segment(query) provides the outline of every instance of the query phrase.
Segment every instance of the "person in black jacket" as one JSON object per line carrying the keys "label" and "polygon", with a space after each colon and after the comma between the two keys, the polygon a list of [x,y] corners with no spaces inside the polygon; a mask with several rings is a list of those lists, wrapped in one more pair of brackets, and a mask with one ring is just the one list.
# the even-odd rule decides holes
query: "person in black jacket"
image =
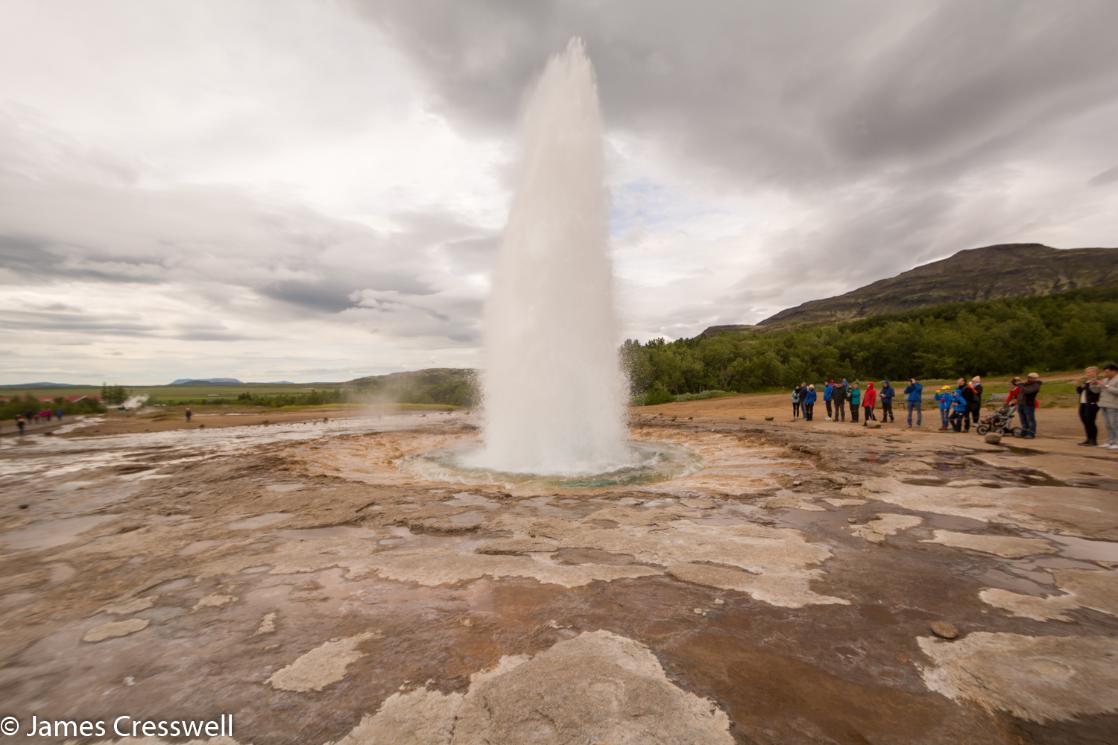
{"label": "person in black jacket", "polygon": [[1035,438],[1037,426],[1036,410],[1038,406],[1038,395],[1042,382],[1037,372],[1028,373],[1027,380],[1019,385],[1020,392],[1017,411],[1022,427],[1022,437],[1029,439]]}
{"label": "person in black jacket", "polygon": [[1076,387],[1076,391],[1079,397],[1079,415],[1085,431],[1085,440],[1077,444],[1084,446],[1097,446],[1098,427],[1096,421],[1099,408],[1098,404],[1101,386],[1098,376],[1098,367],[1087,367]]}
{"label": "person in black jacket", "polygon": [[883,381],[879,396],[881,400],[882,414],[882,423],[894,422],[893,409],[893,400],[895,396],[895,390],[889,381]]}
{"label": "person in black jacket", "polygon": [[983,391],[983,387],[980,376],[975,375],[971,381],[971,386],[974,392],[974,406],[969,412],[975,425],[979,423],[981,412],[981,408]]}
{"label": "person in black jacket", "polygon": [[832,399],[834,406],[834,421],[846,421],[846,404],[849,384],[846,378],[843,378],[840,383],[835,383],[832,394]]}

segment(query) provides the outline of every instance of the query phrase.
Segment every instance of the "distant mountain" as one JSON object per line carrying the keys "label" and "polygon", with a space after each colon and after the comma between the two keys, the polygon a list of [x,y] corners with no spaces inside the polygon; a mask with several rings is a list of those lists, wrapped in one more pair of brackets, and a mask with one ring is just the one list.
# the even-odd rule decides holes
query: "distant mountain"
{"label": "distant mountain", "polygon": [[[1118,248],[1093,248],[1059,249],[1033,243],[995,245],[961,251],[948,258],[923,265],[835,297],[810,301],[782,311],[758,323],[760,328],[781,328],[793,325],[842,321],[950,303],[988,300],[1002,298],[1050,295],[1070,290],[1106,285],[1118,285]],[[723,326],[709,328],[703,335],[748,327]]]}
{"label": "distant mountain", "polygon": [[0,385],[0,389],[19,389],[32,388],[36,389],[43,388],[88,388],[96,386],[81,384],[69,384],[50,382],[32,382],[21,384],[6,384]]}
{"label": "distant mountain", "polygon": [[207,378],[205,379],[176,379],[168,385],[239,385],[243,382],[234,378]]}

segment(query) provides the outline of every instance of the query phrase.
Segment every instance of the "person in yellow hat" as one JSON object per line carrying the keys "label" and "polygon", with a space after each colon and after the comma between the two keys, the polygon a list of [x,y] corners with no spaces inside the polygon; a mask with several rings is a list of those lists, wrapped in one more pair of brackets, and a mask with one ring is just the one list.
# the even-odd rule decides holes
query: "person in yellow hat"
{"label": "person in yellow hat", "polygon": [[949,427],[949,420],[952,397],[952,390],[950,386],[944,385],[939,388],[933,397],[937,403],[941,417],[941,426],[940,431],[946,431]]}

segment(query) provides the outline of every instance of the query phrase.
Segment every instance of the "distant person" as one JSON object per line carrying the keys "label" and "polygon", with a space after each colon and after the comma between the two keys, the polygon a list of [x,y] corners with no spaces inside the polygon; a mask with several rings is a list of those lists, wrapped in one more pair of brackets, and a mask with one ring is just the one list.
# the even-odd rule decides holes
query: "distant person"
{"label": "distant person", "polygon": [[965,380],[965,378],[960,377],[957,382],[956,386],[960,391],[964,399],[967,403],[967,430],[968,432],[973,411],[975,417],[977,417],[978,395],[972,383]]}
{"label": "distant person", "polygon": [[849,396],[851,419],[852,423],[858,423],[859,408],[861,404],[861,398],[862,394],[859,382],[854,382],[849,390]]}
{"label": "distant person", "polygon": [[915,411],[916,417],[916,427],[922,426],[922,402],[923,386],[915,378],[911,378],[904,391],[906,397],[907,419],[907,426],[911,428],[913,425],[913,414]]}
{"label": "distant person", "polygon": [[1022,426],[1022,437],[1029,439],[1035,439],[1037,426],[1037,418],[1036,411],[1039,406],[1038,395],[1042,382],[1038,373],[1032,372],[1026,376],[1026,381],[1019,386],[1019,398],[1018,413]]}
{"label": "distant person", "polygon": [[944,385],[940,387],[933,397],[937,403],[941,418],[941,431],[948,431],[950,424],[950,419],[953,400],[953,389],[949,386]]}
{"label": "distant person", "polygon": [[1020,388],[1020,379],[1016,376],[1011,379],[1005,403],[1006,407],[1015,406],[1019,404]]}
{"label": "distant person", "polygon": [[27,421],[25,417],[21,414],[16,416],[16,423],[18,431],[18,434],[22,436],[25,432]]}
{"label": "distant person", "polygon": [[884,379],[880,393],[883,416],[882,417],[882,423],[895,421],[893,411],[893,400],[895,396],[895,390],[891,385],[890,381]]}
{"label": "distant person", "polygon": [[797,385],[793,388],[791,396],[793,415],[793,420],[795,421],[799,418],[800,408],[800,399],[802,391],[800,386]]}
{"label": "distant person", "polygon": [[190,407],[185,408],[185,419],[187,423],[190,423],[192,419],[193,413]]}
{"label": "distant person", "polygon": [[954,390],[950,395],[951,410],[950,419],[952,430],[957,433],[962,431],[962,427],[964,423],[967,425],[967,431],[969,431],[969,403],[967,399],[963,394],[965,385]]}
{"label": "distant person", "polygon": [[63,418],[63,411],[61,408],[57,408],[54,413],[57,420],[61,422]]}
{"label": "distant person", "polygon": [[866,426],[870,420],[876,420],[874,409],[877,396],[877,392],[873,381],[868,381],[862,403],[864,415],[863,418],[863,426]]}
{"label": "distant person", "polygon": [[1079,381],[1076,387],[1076,392],[1079,397],[1079,416],[1085,432],[1085,440],[1077,444],[1083,446],[1097,446],[1098,429],[1097,424],[1098,404],[1103,383],[1099,380],[1099,371],[1097,367],[1092,366],[1085,369],[1084,375]]}
{"label": "distant person", "polygon": [[831,421],[833,416],[832,407],[832,403],[834,388],[834,383],[833,379],[829,379],[824,385],[823,396],[827,413],[826,420]]}
{"label": "distant person", "polygon": [[835,411],[834,416],[835,421],[846,421],[846,403],[849,389],[847,379],[843,378],[840,382],[834,385],[832,393],[832,402]]}
{"label": "distant person", "polygon": [[813,421],[813,411],[817,397],[817,393],[813,384],[809,384],[805,394],[803,406],[804,417],[805,421]]}
{"label": "distant person", "polygon": [[1103,376],[1100,380],[1098,405],[1102,412],[1107,430],[1107,437],[1108,441],[1104,448],[1112,450],[1118,450],[1118,364],[1110,363],[1104,367]]}
{"label": "distant person", "polygon": [[972,384],[966,381],[965,378],[960,377],[957,381],[956,385],[956,389],[966,403],[967,409],[964,423],[966,432],[970,432],[971,414],[975,407],[977,399],[977,395]]}
{"label": "distant person", "polygon": [[977,425],[980,419],[983,391],[983,385],[980,376],[975,375],[971,381],[971,386],[974,392],[974,407],[971,411],[971,416],[974,424]]}

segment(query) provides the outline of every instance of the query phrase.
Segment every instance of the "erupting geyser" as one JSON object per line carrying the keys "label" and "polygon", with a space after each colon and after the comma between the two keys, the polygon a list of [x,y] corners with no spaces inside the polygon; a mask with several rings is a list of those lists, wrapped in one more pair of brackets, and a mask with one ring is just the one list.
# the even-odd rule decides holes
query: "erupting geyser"
{"label": "erupting geyser", "polygon": [[527,102],[522,124],[522,149],[518,185],[505,231],[484,320],[484,446],[469,459],[470,465],[511,473],[562,474],[602,473],[628,466],[632,459],[625,422],[626,386],[620,367],[611,268],[607,250],[607,198],[603,182],[602,127],[594,73],[580,40],[574,39],[563,53],[552,58]]}

